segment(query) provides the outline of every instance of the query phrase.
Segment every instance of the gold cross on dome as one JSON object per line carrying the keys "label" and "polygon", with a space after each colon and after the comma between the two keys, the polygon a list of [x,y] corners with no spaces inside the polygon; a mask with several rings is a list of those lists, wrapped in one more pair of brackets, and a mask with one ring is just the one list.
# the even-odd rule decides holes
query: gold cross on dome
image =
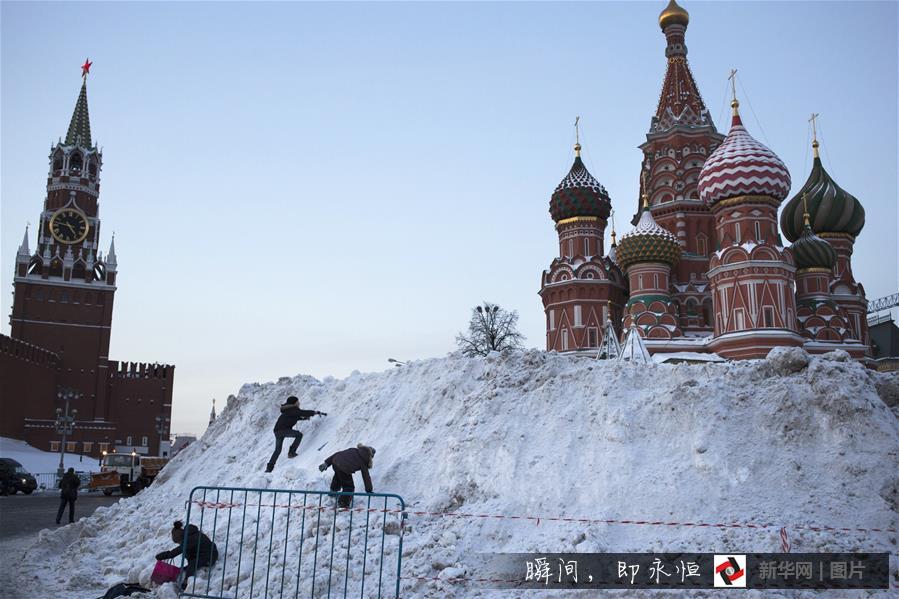
{"label": "gold cross on dome", "polygon": [[578,116],[577,115],[574,124],[574,125],[576,132],[576,143],[580,144],[579,143],[579,121],[580,117]]}
{"label": "gold cross on dome", "polygon": [[732,99],[736,101],[735,83],[735,79],[737,71],[736,69],[731,69],[730,74],[728,78],[731,82],[732,90]]}
{"label": "gold cross on dome", "polygon": [[812,113],[809,119],[810,124],[811,123],[813,130],[813,141],[817,141],[816,132],[816,121],[820,114],[816,113]]}

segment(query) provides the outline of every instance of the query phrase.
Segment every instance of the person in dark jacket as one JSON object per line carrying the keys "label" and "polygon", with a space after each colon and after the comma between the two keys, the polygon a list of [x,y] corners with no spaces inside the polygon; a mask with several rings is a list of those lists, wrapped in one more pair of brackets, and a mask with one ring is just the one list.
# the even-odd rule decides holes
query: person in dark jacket
{"label": "person in dark jacket", "polygon": [[197,569],[201,567],[212,567],[218,559],[218,551],[215,544],[193,524],[188,525],[186,534],[188,539],[184,543],[185,532],[182,521],[175,521],[171,533],[171,539],[179,545],[172,550],[159,553],[154,557],[158,560],[169,560],[183,553],[187,563],[179,577],[182,590],[187,587],[187,578],[195,575]]}
{"label": "person in dark jacket", "polygon": [[297,457],[297,450],[303,437],[302,433],[292,428],[300,420],[307,420],[316,415],[327,417],[326,413],[316,411],[300,409],[298,397],[290,396],[284,404],[279,407],[281,412],[273,430],[276,441],[275,449],[266,467],[266,472],[272,472],[276,462],[282,452],[284,439],[291,436],[294,440],[288,450],[288,458]]}
{"label": "person in dark jacket", "polygon": [[[330,466],[334,472],[330,487],[332,493],[341,491],[351,493],[355,491],[353,474],[361,470],[366,492],[373,493],[373,487],[369,472],[373,465],[373,460],[376,450],[372,447],[360,444],[356,447],[337,452],[328,457],[318,468],[322,472]],[[348,495],[341,495],[338,499],[338,506],[345,508],[350,507],[352,497]]]}
{"label": "person in dark jacket", "polygon": [[61,489],[60,496],[60,504],[56,519],[56,525],[60,524],[67,503],[69,507],[69,523],[74,523],[74,514],[75,502],[77,498],[78,489],[80,485],[80,479],[75,473],[74,468],[69,468],[60,480],[57,486]]}

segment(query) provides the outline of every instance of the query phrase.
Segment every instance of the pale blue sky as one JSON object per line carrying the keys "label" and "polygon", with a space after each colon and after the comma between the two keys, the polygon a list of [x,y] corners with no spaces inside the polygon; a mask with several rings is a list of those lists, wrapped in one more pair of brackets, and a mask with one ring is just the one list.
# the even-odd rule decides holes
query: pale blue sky
{"label": "pale blue sky", "polygon": [[[540,273],[554,257],[557,238],[547,211],[550,193],[571,165],[574,115],[581,115],[585,162],[612,195],[621,233],[636,201],[641,144],[657,102],[665,66],[663,37],[656,22],[663,2],[533,3],[2,3],[2,115],[2,257],[2,332],[8,333],[14,256],[26,223],[37,221],[45,191],[48,149],[65,132],[80,85],[79,66],[88,55],[94,64],[88,85],[92,132],[104,149],[101,206],[103,244],[115,230],[119,267],[111,358],[176,364],[174,430],[203,431],[212,396],[222,400],[244,383],[303,373],[325,376],[387,367],[386,358],[421,358],[449,352],[473,305],[485,299],[518,311],[528,346],[544,347],[544,317],[538,294]],[[692,19],[686,39],[693,72],[719,129],[726,130],[725,94],[728,69],[739,68],[744,121],[753,135],[774,149],[787,164],[797,190],[810,169],[808,113],[819,112],[825,166],[866,208],[868,222],[857,243],[853,269],[872,299],[897,291],[897,4],[892,2],[683,2]]]}

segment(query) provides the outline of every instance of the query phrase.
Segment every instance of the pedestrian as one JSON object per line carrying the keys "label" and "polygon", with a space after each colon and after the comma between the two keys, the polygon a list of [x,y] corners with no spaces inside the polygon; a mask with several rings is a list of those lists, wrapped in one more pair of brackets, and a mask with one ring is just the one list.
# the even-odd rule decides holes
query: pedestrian
{"label": "pedestrian", "polygon": [[316,415],[327,416],[327,414],[319,411],[303,410],[299,408],[299,399],[295,396],[290,396],[280,408],[280,415],[273,429],[276,442],[275,449],[266,467],[266,472],[272,472],[276,462],[282,451],[284,439],[291,436],[294,440],[288,450],[288,458],[297,457],[297,450],[303,437],[302,433],[293,429],[298,420],[307,420]]}
{"label": "pedestrian", "polygon": [[193,524],[188,525],[186,534],[187,538],[185,543],[185,532],[182,521],[175,521],[171,533],[172,541],[178,544],[174,549],[156,554],[155,559],[161,561],[173,558],[184,553],[184,558],[188,563],[179,576],[180,585],[182,590],[186,589],[188,577],[195,576],[197,569],[201,567],[212,567],[218,559],[218,551],[215,544]]}
{"label": "pedestrian", "polygon": [[[355,447],[334,453],[319,466],[319,470],[323,472],[330,466],[334,472],[330,487],[331,491],[336,493],[342,491],[352,494],[355,490],[353,474],[361,470],[366,492],[373,493],[373,487],[369,472],[373,465],[373,460],[376,450],[372,447],[366,446],[360,443]],[[341,495],[338,499],[338,506],[345,508],[351,507],[351,495]]]}
{"label": "pedestrian", "polygon": [[75,502],[77,498],[78,489],[80,485],[80,479],[75,473],[74,468],[70,467],[60,480],[58,484],[60,491],[60,504],[56,519],[56,525],[60,524],[66,506],[68,503],[69,511],[69,523],[74,523],[74,516]]}

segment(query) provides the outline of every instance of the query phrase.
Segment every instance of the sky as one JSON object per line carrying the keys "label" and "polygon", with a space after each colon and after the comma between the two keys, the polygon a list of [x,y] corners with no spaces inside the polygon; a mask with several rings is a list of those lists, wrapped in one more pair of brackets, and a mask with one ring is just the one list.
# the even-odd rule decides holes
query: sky
{"label": "sky", "polygon": [[[202,433],[214,397],[220,405],[243,384],[305,373],[323,377],[389,368],[387,358],[418,359],[452,352],[473,306],[486,300],[518,312],[527,347],[544,347],[544,315],[539,297],[540,275],[554,257],[558,240],[548,213],[549,196],[573,162],[574,118],[579,115],[585,164],[612,196],[620,234],[637,200],[642,144],[658,99],[666,63],[657,16],[667,2],[514,3],[16,3],[0,3],[0,278],[4,335],[9,333],[13,265],[26,223],[37,223],[45,193],[48,149],[66,130],[81,85],[80,66],[88,56],[94,62],[88,82],[92,136],[104,148],[100,208],[102,246],[115,231],[119,270],[110,353],[112,359],[176,364],[172,431]],[[853,270],[871,299],[897,292],[897,4],[893,2],[684,2],[691,16],[686,38],[691,68],[717,127],[727,131],[728,71],[736,67],[744,125],[786,162],[798,191],[811,167],[809,114],[817,111],[823,162],[837,183],[861,199],[868,219],[855,247]]]}

